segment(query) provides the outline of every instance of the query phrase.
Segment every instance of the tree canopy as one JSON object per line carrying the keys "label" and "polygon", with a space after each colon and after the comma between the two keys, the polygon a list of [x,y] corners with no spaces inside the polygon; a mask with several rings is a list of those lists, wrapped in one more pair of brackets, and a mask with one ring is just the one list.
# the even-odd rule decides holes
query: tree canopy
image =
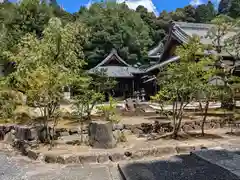
{"label": "tree canopy", "polygon": [[[87,27],[90,35],[84,42],[79,42],[77,46],[82,46],[85,59],[88,65],[87,68],[91,68],[104,58],[113,48],[117,49],[120,56],[127,62],[132,65],[139,62],[142,64],[148,63],[147,52],[161,41],[165,41],[170,21],[179,21],[199,23],[210,23],[218,14],[224,14],[236,19],[240,16],[239,12],[240,4],[240,0],[221,0],[217,11],[214,4],[210,1],[195,7],[188,5],[182,8],[178,8],[174,11],[169,12],[163,11],[156,15],[142,6],[137,7],[136,10],[130,10],[126,4],[106,3],[95,3],[89,8],[81,7],[78,12],[72,14],[66,11],[58,4],[56,0],[47,1],[35,0],[23,0],[15,3],[5,0],[0,5],[0,46],[2,50],[16,51],[17,45],[26,34],[31,33],[35,34],[40,39],[43,35],[43,31],[52,17],[58,17],[64,25],[70,23],[76,23],[80,22]],[[0,55],[1,61],[6,60],[3,56],[1,50]]]}

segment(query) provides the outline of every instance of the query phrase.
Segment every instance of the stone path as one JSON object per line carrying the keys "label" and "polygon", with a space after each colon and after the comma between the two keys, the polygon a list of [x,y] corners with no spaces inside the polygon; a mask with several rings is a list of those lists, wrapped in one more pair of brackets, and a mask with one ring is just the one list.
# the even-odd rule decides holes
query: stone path
{"label": "stone path", "polygon": [[219,150],[213,149],[209,150],[197,151],[190,155],[190,154],[179,155],[171,157],[149,159],[127,162],[122,162],[118,164],[114,163],[81,165],[46,164],[42,162],[32,161],[26,157],[4,151],[3,147],[0,147],[0,180],[124,180],[121,176],[125,177],[125,180],[240,180],[240,175],[239,171],[240,163],[240,141],[239,137],[232,137],[220,143],[216,140],[215,146],[220,146]]}
{"label": "stone path", "polygon": [[0,152],[0,179],[3,180],[120,180],[120,176],[116,165],[112,164],[113,165],[85,165],[84,167],[80,165],[69,165],[49,164],[33,161],[21,156],[12,156],[4,152]]}

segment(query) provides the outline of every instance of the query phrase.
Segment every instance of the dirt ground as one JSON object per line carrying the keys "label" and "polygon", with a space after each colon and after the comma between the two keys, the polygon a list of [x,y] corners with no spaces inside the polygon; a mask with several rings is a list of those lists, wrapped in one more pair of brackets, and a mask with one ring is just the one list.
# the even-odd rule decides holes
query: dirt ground
{"label": "dirt ground", "polygon": [[206,130],[206,137],[200,137],[200,131],[193,131],[186,135],[180,140],[166,139],[148,140],[145,138],[137,138],[136,135],[131,135],[127,136],[127,142],[119,143],[117,147],[112,149],[94,149],[88,146],[82,145],[78,146],[68,145],[56,145],[52,151],[48,151],[48,146],[42,146],[36,151],[49,154],[85,154],[85,153],[89,154],[94,153],[94,154],[109,153],[120,153],[128,151],[134,151],[142,149],[149,149],[157,147],[161,147],[165,148],[181,146],[194,146],[213,147],[217,146],[221,144],[228,144],[232,140],[238,138],[238,137],[225,134],[230,130],[226,128],[224,129],[216,129]]}

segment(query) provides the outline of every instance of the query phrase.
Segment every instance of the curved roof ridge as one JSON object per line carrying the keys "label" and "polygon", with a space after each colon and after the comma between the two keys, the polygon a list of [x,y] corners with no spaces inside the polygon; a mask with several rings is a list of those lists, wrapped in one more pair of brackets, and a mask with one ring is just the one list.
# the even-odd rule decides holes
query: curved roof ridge
{"label": "curved roof ridge", "polygon": [[207,23],[209,24],[203,23],[197,23],[181,22],[173,21],[172,23],[177,26],[181,27],[182,28],[197,29],[203,29],[207,30],[211,28],[211,27],[215,25],[213,24]]}

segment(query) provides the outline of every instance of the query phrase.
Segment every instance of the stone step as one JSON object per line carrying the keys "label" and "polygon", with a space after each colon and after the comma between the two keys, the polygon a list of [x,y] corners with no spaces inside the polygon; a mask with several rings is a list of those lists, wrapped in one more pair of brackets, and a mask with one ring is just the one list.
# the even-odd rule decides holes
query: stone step
{"label": "stone step", "polygon": [[214,148],[195,151],[192,152],[192,155],[196,157],[204,160],[212,164],[214,164],[224,169],[229,171],[239,177],[240,177],[240,155],[232,151],[227,150],[222,148],[223,147],[218,147]]}

